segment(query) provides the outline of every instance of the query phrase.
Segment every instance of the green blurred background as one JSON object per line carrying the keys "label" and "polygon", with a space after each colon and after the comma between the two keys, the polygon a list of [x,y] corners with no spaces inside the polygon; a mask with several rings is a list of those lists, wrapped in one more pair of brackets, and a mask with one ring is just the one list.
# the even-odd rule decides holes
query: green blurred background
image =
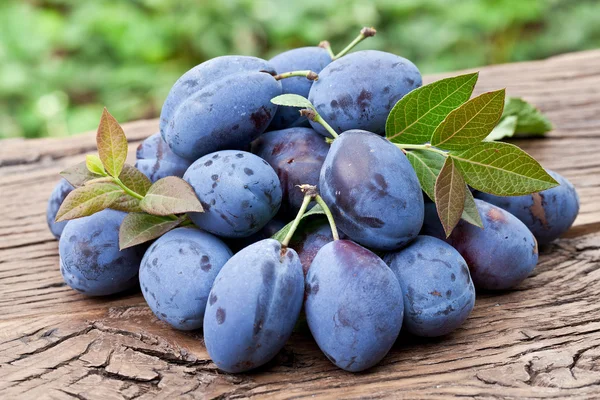
{"label": "green blurred background", "polygon": [[243,54],[268,58],[281,51],[299,46],[314,45],[327,38],[337,52],[354,37],[362,26],[375,26],[378,30],[377,36],[360,45],[358,49],[371,48],[393,52],[413,60],[424,74],[490,64],[543,58],[559,53],[600,47],[600,1],[596,0],[380,0],[371,2],[346,0],[261,1],[241,0],[203,1],[181,0],[0,0],[0,137],[66,136],[95,128],[104,104],[120,122],[158,116],[163,101],[174,81],[185,71],[206,59],[225,54]]}

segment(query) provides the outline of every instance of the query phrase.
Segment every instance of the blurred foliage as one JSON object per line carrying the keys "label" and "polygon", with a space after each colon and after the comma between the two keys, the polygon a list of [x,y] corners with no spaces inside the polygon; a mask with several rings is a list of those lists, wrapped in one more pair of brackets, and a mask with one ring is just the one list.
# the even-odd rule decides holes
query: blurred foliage
{"label": "blurred foliage", "polygon": [[337,52],[354,37],[361,26],[376,26],[379,34],[358,47],[390,51],[413,60],[424,73],[451,70],[489,64],[542,58],[564,52],[600,47],[600,3],[596,0],[380,0],[369,2],[354,0],[306,0],[300,1],[204,0],[1,0],[0,5],[0,137],[62,136],[95,128],[105,104],[120,122],[157,116],[170,87],[184,71],[209,58],[226,54],[244,54],[268,58],[281,51],[299,46],[314,45],[327,38]]}

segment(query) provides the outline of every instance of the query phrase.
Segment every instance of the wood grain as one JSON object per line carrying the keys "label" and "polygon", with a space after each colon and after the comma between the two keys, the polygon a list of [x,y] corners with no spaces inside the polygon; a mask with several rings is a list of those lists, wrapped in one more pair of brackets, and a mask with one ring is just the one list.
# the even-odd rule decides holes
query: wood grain
{"label": "wood grain", "polygon": [[[543,249],[536,272],[515,290],[499,293],[479,293],[473,314],[462,328],[444,339],[426,340],[403,335],[380,365],[365,373],[351,374],[336,369],[320,352],[305,329],[297,332],[273,362],[251,374],[231,375],[218,371],[208,357],[200,333],[176,332],[154,317],[137,291],[102,299],[89,299],[64,286],[58,267],[57,243],[48,232],[45,221],[45,205],[60,170],[81,160],[83,154],[95,151],[93,132],[67,139],[3,140],[0,145],[0,398],[65,399],[229,398],[267,397],[280,398],[479,398],[600,398],[600,156],[600,50],[557,56],[543,61],[495,66],[482,68],[477,93],[507,86],[507,93],[531,101],[546,113],[556,127],[547,138],[516,141],[545,166],[565,175],[574,183],[581,197],[581,213],[567,237]],[[157,119],[124,124],[125,131],[131,143],[129,159],[132,163],[136,144],[157,130]],[[428,82],[449,74],[425,77]]]}

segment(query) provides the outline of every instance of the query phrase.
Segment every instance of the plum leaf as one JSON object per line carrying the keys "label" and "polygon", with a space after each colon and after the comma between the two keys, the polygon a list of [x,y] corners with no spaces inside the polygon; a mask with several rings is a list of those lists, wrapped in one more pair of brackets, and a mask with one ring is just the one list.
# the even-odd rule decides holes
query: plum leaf
{"label": "plum leaf", "polygon": [[453,159],[468,184],[478,190],[488,193],[501,196],[512,196],[523,195],[541,191],[557,186],[558,184],[540,165],[535,159],[519,148],[511,144],[500,142],[483,142],[465,150],[458,152],[451,152],[449,157]]}
{"label": "plum leaf", "polygon": [[483,228],[483,223],[479,211],[477,207],[473,196],[470,190],[467,188],[465,192],[465,196],[464,209],[462,213],[461,219],[462,219],[471,224],[480,228]]}
{"label": "plum leaf", "polygon": [[87,182],[101,177],[102,176],[91,172],[88,168],[85,160],[60,172],[60,175],[64,178],[74,187],[78,187],[83,186]]}
{"label": "plum leaf", "polygon": [[120,174],[126,159],[128,150],[127,140],[123,130],[114,117],[104,108],[97,131],[96,141],[100,160],[101,160],[107,173],[113,177],[118,177]]}
{"label": "plum leaf", "polygon": [[123,189],[114,183],[108,182],[100,182],[76,188],[67,195],[56,215],[56,221],[59,222],[91,215],[110,207],[112,203],[118,199],[124,193]]}
{"label": "plum leaf", "polygon": [[272,103],[277,105],[284,106],[289,106],[302,108],[306,108],[310,109],[315,110],[314,106],[312,104],[309,100],[302,96],[294,94],[284,94],[274,97],[271,101]]}
{"label": "plum leaf", "polygon": [[178,226],[183,222],[184,218],[182,217],[174,219],[162,216],[157,216],[144,213],[128,213],[121,224],[119,232],[119,246],[121,250],[152,240],[159,237]]}
{"label": "plum leaf", "polygon": [[203,208],[192,187],[187,182],[180,178],[172,176],[168,176],[157,181],[149,188],[145,196],[140,203],[141,209],[150,214],[158,216],[165,216],[173,214],[178,214],[190,212],[204,212]]}
{"label": "plum leaf", "polygon": [[394,143],[419,144],[429,142],[435,129],[451,111],[457,108],[469,99],[478,78],[478,73],[471,73],[440,80],[411,91],[395,104],[387,118],[386,125],[386,137]]}
{"label": "plum leaf", "polygon": [[509,116],[503,117],[500,122],[485,139],[487,141],[493,141],[500,140],[506,137],[512,137],[515,133],[517,125],[517,117],[513,115]]}
{"label": "plum leaf", "polygon": [[119,178],[124,185],[129,189],[137,193],[142,196],[145,196],[152,184],[149,178],[136,168],[128,164],[124,164],[121,172]]}
{"label": "plum leaf", "polygon": [[508,97],[506,100],[504,110],[503,117],[513,116],[517,116],[517,125],[515,131],[518,135],[542,135],[553,128],[551,122],[533,105],[520,98],[514,97]]}
{"label": "plum leaf", "polygon": [[86,166],[89,171],[94,174],[100,175],[101,176],[105,176],[107,175],[103,165],[102,162],[98,156],[94,155],[86,155]]}
{"label": "plum leaf", "polygon": [[[271,237],[271,238],[276,240],[280,242],[283,241],[289,231],[292,228],[293,222],[292,220],[291,222],[287,224],[280,230]],[[314,207],[303,214],[302,219],[314,215],[325,215],[323,208],[317,203]]]}
{"label": "plum leaf", "polygon": [[406,155],[414,170],[420,183],[422,189],[432,201],[435,201],[435,186],[436,180],[445,162],[445,157],[441,154],[424,150],[413,150],[407,152]]}
{"label": "plum leaf", "polygon": [[459,150],[466,149],[484,140],[498,123],[502,115],[504,105],[505,89],[485,93],[470,100],[458,108],[449,113],[441,123],[435,130],[431,139],[431,145],[446,150]]}
{"label": "plum leaf", "polygon": [[463,213],[467,188],[463,176],[456,166],[454,160],[448,156],[436,180],[435,187],[435,200],[437,211],[447,237],[449,236],[456,225],[460,220]]}
{"label": "plum leaf", "polygon": [[143,212],[143,211],[140,205],[140,200],[124,192],[120,197],[115,200],[110,206],[111,209],[120,211],[129,212]]}

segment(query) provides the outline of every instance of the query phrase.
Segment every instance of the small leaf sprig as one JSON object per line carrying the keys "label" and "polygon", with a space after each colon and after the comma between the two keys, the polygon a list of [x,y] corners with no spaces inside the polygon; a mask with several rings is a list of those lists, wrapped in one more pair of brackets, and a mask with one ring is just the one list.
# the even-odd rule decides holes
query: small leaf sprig
{"label": "small leaf sprig", "polygon": [[63,171],[60,174],[76,188],[66,197],[56,215],[57,222],[88,216],[108,208],[128,213],[122,222],[119,233],[119,247],[123,249],[152,240],[181,225],[187,225],[191,223],[186,213],[204,211],[192,187],[183,179],[172,176],[158,180],[153,184],[143,173],[133,166],[125,163],[128,151],[128,144],[124,131],[117,121],[105,108],[102,114],[96,136],[98,155],[87,155],[86,160]]}
{"label": "small leaf sprig", "polygon": [[[504,89],[488,92],[471,98],[479,73],[470,73],[440,80],[411,91],[395,104],[386,121],[386,138],[403,151],[414,169],[424,192],[435,204],[447,237],[461,219],[479,227],[483,225],[469,186],[480,191],[501,196],[518,196],[542,191],[559,185],[536,160],[515,145],[493,141],[511,135],[521,130],[529,134],[542,134],[551,128],[551,124],[536,108],[520,99],[506,98]],[[300,112],[311,120],[321,124],[333,136],[326,141],[332,142],[338,135],[319,114],[311,102],[302,96],[287,94],[271,99],[274,104],[303,108]]]}

